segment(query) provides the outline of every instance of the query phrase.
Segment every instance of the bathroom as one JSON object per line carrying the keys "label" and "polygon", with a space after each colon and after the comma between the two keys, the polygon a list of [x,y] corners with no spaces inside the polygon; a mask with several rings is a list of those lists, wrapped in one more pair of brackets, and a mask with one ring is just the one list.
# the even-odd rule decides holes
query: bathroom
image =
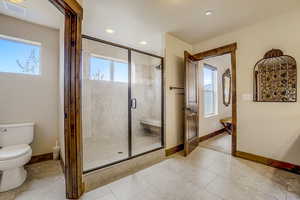
{"label": "bathroom", "polygon": [[[65,184],[63,171],[66,165],[64,127],[64,66],[62,46],[64,30],[60,28],[35,24],[9,16],[0,14],[0,23],[6,26],[0,32],[1,49],[0,76],[0,91],[3,95],[0,99],[0,144],[3,148],[0,153],[0,160],[3,165],[11,161],[7,156],[11,151],[5,151],[15,145],[21,147],[14,150],[16,155],[13,166],[4,168],[0,165],[1,176],[0,199],[4,196],[18,196],[21,191],[33,182],[38,183],[45,174],[50,175],[53,179],[50,187],[43,184],[36,186],[36,190],[49,190],[60,187]],[[82,119],[83,171],[87,174],[92,171],[126,161],[157,150],[162,150],[164,145],[163,126],[163,61],[161,57],[125,47],[121,47],[89,39],[82,38]],[[55,16],[60,25],[64,23],[63,18],[51,4],[44,3],[51,15]],[[21,66],[26,65],[27,59],[32,70],[23,71]],[[12,51],[5,52],[4,42]],[[59,161],[53,161],[53,152]],[[2,56],[10,58],[3,62]],[[20,60],[20,67],[15,60]],[[14,26],[22,27],[21,31]],[[14,55],[10,52],[20,52]],[[29,33],[25,30],[34,30]],[[7,67],[2,67],[8,63]]]}
{"label": "bathroom", "polygon": [[[58,175],[62,169],[58,161],[52,161],[54,147],[56,155],[55,159],[59,159],[59,107],[61,107],[59,99],[60,82],[59,75],[59,53],[60,33],[59,29],[50,26],[35,24],[13,17],[9,10],[3,8],[1,3],[0,10],[1,10],[0,19],[1,28],[0,33],[0,91],[1,95],[0,102],[0,147],[0,161],[1,181],[0,192],[10,191],[20,186],[24,187],[28,186],[27,182],[23,184],[30,176],[30,180],[37,178],[38,173],[42,173],[48,170],[58,169]],[[45,2],[36,6],[43,5],[45,10],[39,10],[42,12],[48,9],[48,14],[44,17],[52,16],[59,22],[64,22],[59,13],[50,3]],[[36,174],[31,174],[28,169],[42,161],[46,161],[43,168],[35,167]]]}

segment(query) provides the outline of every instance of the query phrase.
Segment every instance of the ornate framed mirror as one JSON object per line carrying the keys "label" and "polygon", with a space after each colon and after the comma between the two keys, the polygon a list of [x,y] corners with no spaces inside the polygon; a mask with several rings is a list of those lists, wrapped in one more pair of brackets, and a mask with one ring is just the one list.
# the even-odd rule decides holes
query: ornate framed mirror
{"label": "ornate framed mirror", "polygon": [[222,78],[222,83],[223,99],[223,103],[227,108],[230,104],[231,98],[231,74],[230,69],[228,69],[223,73]]}
{"label": "ornate framed mirror", "polygon": [[257,62],[254,68],[254,102],[297,102],[297,66],[296,61],[292,56],[284,55],[282,51],[278,49],[272,49],[265,54],[263,59]]}

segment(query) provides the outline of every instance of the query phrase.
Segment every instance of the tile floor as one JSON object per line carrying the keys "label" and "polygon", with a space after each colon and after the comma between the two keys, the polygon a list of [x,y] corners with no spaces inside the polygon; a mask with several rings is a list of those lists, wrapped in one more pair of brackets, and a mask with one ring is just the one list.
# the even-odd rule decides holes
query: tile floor
{"label": "tile floor", "polygon": [[[300,200],[300,176],[249,161],[233,157],[229,155],[209,149],[199,147],[188,157],[184,157],[179,154],[173,156],[160,163],[129,176],[97,189],[87,193],[82,198],[82,200]],[[30,178],[22,189],[17,189],[14,195],[0,194],[0,199],[10,200],[12,199],[23,200],[60,200],[64,199],[63,182],[61,171],[58,167],[58,163],[52,161],[40,164],[30,167]],[[43,168],[44,174],[40,173]]]}
{"label": "tile floor", "polygon": [[58,200],[65,199],[64,178],[61,167],[59,161],[48,161],[44,162],[33,164],[26,167],[28,174],[27,180],[25,182],[22,186],[13,190],[6,192],[0,193],[0,200]]}
{"label": "tile floor", "polygon": [[209,139],[205,141],[200,143],[199,145],[205,148],[207,148],[218,151],[229,154],[231,154],[231,143],[232,139],[231,135],[230,135],[226,132],[225,132],[221,134]]}

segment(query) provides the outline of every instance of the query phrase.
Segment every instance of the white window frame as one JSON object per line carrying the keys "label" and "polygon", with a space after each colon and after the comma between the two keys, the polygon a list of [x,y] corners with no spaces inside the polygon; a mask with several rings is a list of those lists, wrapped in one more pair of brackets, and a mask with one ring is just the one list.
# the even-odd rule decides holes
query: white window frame
{"label": "white window frame", "polygon": [[38,70],[39,72],[35,74],[20,72],[6,72],[0,71],[0,74],[12,74],[17,75],[34,76],[38,76],[42,75],[42,68],[41,64],[42,56],[42,43],[28,40],[23,39],[15,37],[4,35],[0,34],[0,39],[6,40],[18,43],[26,44],[35,46],[39,47],[39,56],[40,54],[39,61]]}
{"label": "white window frame", "polygon": [[[211,65],[204,63],[203,68],[203,103],[203,112],[204,118],[207,118],[212,117],[218,115],[218,80],[218,69],[215,67]],[[213,93],[213,107],[214,109],[212,113],[205,113],[205,108],[206,104],[205,99],[205,93],[206,91],[204,85],[204,79],[205,81],[204,73],[204,69],[208,69],[212,71],[213,71],[213,81],[212,79],[213,87],[212,85],[213,90],[210,90],[208,91]]]}
{"label": "white window frame", "polygon": [[[127,64],[128,66],[128,61],[127,61],[120,59],[113,58],[99,55],[91,53],[89,56],[89,61],[88,59],[89,65],[89,69],[88,78],[89,80],[98,81],[117,82],[115,83],[127,83],[130,81],[128,80],[127,82],[115,81],[114,78],[114,67],[110,67],[110,79],[108,80],[97,80],[91,79],[90,68],[91,70],[91,62],[90,62],[92,57],[106,60],[113,62],[117,62]],[[129,65],[128,67],[128,72],[129,70]]]}

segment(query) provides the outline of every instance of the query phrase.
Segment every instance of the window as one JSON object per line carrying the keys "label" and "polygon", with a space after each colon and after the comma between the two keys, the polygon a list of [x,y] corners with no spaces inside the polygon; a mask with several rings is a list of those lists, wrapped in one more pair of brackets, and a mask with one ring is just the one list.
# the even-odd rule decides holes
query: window
{"label": "window", "polygon": [[0,35],[0,72],[5,73],[12,73],[32,75],[40,75],[40,54],[41,44],[34,42],[27,41],[6,36]]}
{"label": "window", "polygon": [[203,71],[204,89],[204,116],[207,117],[211,116],[212,115],[216,115],[217,113],[217,69],[209,65],[205,64],[204,65]]}
{"label": "window", "polygon": [[92,55],[90,58],[90,72],[89,79],[92,80],[110,81],[119,82],[128,82],[128,65],[126,62],[118,61],[110,59],[103,58],[98,56]]}

